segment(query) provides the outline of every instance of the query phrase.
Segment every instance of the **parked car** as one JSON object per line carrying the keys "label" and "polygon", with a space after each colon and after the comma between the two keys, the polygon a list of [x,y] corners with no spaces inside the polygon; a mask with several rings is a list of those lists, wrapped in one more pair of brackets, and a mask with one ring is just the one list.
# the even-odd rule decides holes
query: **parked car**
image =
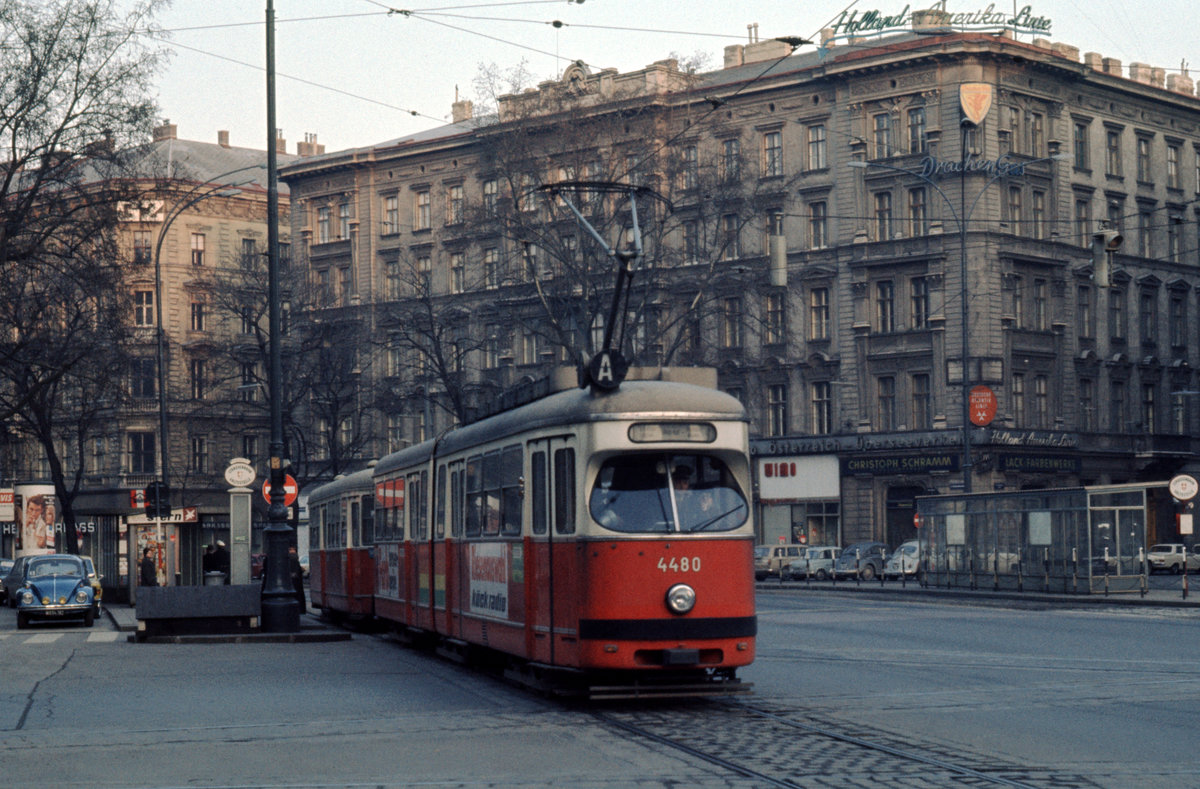
{"label": "parked car", "polygon": [[916,539],[902,543],[888,558],[883,569],[884,577],[890,579],[898,579],[902,577],[917,577],[920,567],[920,556],[919,543]]}
{"label": "parked car", "polygon": [[1150,574],[1160,571],[1176,574],[1182,573],[1186,567],[1188,572],[1200,571],[1200,554],[1195,551],[1189,551],[1185,545],[1177,543],[1153,544],[1146,555]]}
{"label": "parked car", "polygon": [[16,559],[11,567],[0,582],[4,590],[4,598],[7,605],[11,608],[16,608],[15,590],[21,587],[24,582],[24,566],[27,560],[32,557],[24,556]]}
{"label": "parked car", "polygon": [[34,620],[52,620],[68,618],[82,618],[84,625],[90,627],[95,621],[94,594],[84,562],[78,556],[67,554],[29,556],[23,564],[23,584],[14,591],[9,586],[9,594],[15,594],[18,629],[24,629]]}
{"label": "parked car", "polygon": [[95,615],[99,615],[101,611],[101,603],[103,591],[101,583],[102,578],[96,571],[94,563],[90,556],[82,555],[79,557],[83,561],[89,582],[93,590]]}
{"label": "parked car", "polygon": [[3,583],[4,579],[11,570],[15,562],[11,559],[0,559],[0,603],[6,602],[6,596],[5,587]]}
{"label": "parked car", "polygon": [[805,555],[790,562],[783,568],[783,578],[789,580],[807,578],[813,578],[820,581],[827,580],[831,575],[834,562],[842,550],[838,546],[810,546],[805,549]]}
{"label": "parked car", "polygon": [[883,542],[868,541],[851,545],[844,548],[834,565],[834,578],[859,577],[864,580],[872,580],[882,573],[885,561],[886,546]]}
{"label": "parked car", "polygon": [[779,545],[760,545],[755,547],[754,554],[754,571],[756,580],[763,580],[773,575],[779,576],[784,565],[800,557],[806,546],[794,544],[781,544]]}

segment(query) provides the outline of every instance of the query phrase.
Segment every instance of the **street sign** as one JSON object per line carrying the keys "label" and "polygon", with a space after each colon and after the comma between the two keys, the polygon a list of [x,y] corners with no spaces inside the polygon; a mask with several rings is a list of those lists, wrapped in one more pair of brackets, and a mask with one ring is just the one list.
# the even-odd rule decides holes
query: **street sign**
{"label": "street sign", "polygon": [[[284,478],[284,502],[285,506],[290,506],[295,503],[298,497],[298,485],[295,479],[288,473]],[[270,491],[271,485],[269,477],[264,481],[263,490],[263,496],[267,503],[271,503]]]}
{"label": "street sign", "polygon": [[997,408],[997,399],[994,393],[988,386],[979,385],[972,388],[969,393],[969,401],[970,421],[977,426],[984,427],[990,424],[996,416]]}

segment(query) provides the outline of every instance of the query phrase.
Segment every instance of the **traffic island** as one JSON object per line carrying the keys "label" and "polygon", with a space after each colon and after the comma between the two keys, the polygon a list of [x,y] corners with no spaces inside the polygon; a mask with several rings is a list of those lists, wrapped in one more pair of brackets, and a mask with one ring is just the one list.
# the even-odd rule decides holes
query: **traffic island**
{"label": "traffic island", "polygon": [[261,618],[260,585],[141,587],[137,590],[136,612],[137,624],[136,641],[144,641],[167,637],[198,635],[241,635],[259,632]]}

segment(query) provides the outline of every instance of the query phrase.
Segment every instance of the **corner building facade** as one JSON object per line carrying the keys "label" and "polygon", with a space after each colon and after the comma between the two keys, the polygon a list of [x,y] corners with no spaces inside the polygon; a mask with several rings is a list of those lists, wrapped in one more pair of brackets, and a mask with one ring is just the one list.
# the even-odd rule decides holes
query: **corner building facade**
{"label": "corner building facade", "polygon": [[[517,205],[541,183],[592,179],[644,183],[670,198],[672,211],[646,212],[647,255],[636,325],[623,349],[636,365],[712,365],[722,388],[743,400],[751,416],[762,540],[842,545],[873,538],[894,546],[914,536],[913,498],[931,492],[1032,489],[1168,478],[1195,463],[1200,412],[1195,369],[1200,361],[1200,105],[1191,78],[1046,41],[933,30],[835,44],[798,54],[777,40],[726,47],[724,68],[695,75],[666,60],[626,75],[571,65],[561,79],[500,100],[498,118],[475,118],[459,103],[452,125],[370,147],[305,158],[282,169],[293,199],[292,236],[314,279],[327,286],[329,308],[370,322],[381,339],[394,330],[383,317],[390,307],[420,299],[458,311],[461,335],[479,337],[455,370],[469,397],[479,398],[585,356],[596,322],[564,332],[545,315],[548,291],[584,235],[572,217],[546,209],[542,236],[516,231],[492,210],[497,196]],[[446,389],[431,374],[409,375],[394,359],[372,365],[370,387],[393,394],[380,417],[379,454],[444,426]],[[1104,228],[1117,230],[1125,241],[1111,256],[1111,288],[1097,285],[1092,237]],[[543,169],[514,179],[497,152],[519,135]],[[992,100],[978,123],[965,123],[960,87],[985,84]],[[563,145],[563,136],[530,132],[578,128],[602,116],[614,132]],[[978,386],[993,405],[972,424],[963,397]],[[419,274],[417,292],[396,271],[406,268]]]}

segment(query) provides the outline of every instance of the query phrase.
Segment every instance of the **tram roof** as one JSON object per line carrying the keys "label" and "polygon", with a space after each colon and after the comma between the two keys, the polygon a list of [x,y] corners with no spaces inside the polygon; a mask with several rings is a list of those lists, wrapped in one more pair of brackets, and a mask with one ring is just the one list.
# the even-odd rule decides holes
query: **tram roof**
{"label": "tram roof", "polygon": [[368,491],[373,489],[373,478],[374,464],[372,466],[349,474],[341,475],[330,481],[322,484],[315,488],[309,496],[310,503],[313,498],[329,499],[351,491]]}
{"label": "tram roof", "polygon": [[[569,424],[642,418],[675,421],[701,420],[746,421],[745,409],[737,399],[719,390],[687,383],[658,381],[626,381],[615,391],[606,393],[577,388],[555,393],[480,421],[453,429],[442,436],[438,448],[439,452],[453,452],[504,438],[521,432]],[[380,460],[374,471],[377,475],[418,461],[430,451],[431,440],[391,454]]]}

